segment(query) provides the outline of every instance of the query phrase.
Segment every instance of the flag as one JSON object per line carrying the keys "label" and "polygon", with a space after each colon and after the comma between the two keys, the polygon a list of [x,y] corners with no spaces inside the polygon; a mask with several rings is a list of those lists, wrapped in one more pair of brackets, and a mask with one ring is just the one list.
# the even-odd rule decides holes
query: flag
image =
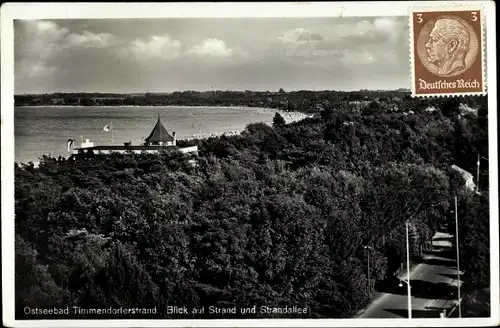
{"label": "flag", "polygon": [[103,130],[107,132],[111,131],[110,130],[110,124],[108,124],[104,126]]}
{"label": "flag", "polygon": [[72,139],[68,139],[67,144],[67,151],[70,152],[73,145],[74,140]]}

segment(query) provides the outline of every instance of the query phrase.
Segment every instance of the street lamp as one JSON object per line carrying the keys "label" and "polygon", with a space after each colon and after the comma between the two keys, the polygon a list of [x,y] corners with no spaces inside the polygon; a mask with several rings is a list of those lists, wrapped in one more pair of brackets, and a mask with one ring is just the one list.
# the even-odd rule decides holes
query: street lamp
{"label": "street lamp", "polygon": [[363,248],[367,250],[368,265],[367,276],[367,285],[368,295],[371,300],[371,289],[370,272],[370,252],[372,249],[372,247],[368,246],[364,246]]}
{"label": "street lamp", "polygon": [[[403,279],[399,279],[400,281],[399,285],[397,286],[402,287],[403,287],[403,283],[402,285],[403,282],[407,284],[408,286],[409,282],[407,280]],[[410,287],[411,289],[411,286]]]}

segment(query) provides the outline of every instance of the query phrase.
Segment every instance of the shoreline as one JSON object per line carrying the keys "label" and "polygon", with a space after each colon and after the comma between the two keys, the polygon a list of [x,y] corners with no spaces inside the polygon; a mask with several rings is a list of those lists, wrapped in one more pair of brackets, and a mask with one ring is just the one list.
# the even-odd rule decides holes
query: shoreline
{"label": "shoreline", "polygon": [[94,107],[109,108],[172,108],[218,108],[241,109],[252,109],[261,111],[276,112],[281,114],[285,113],[286,115],[291,114],[304,115],[304,118],[312,115],[297,111],[287,111],[283,109],[267,107],[239,106],[207,105],[95,105],[91,106],[73,105],[14,105],[14,108],[25,108],[29,107],[36,108],[83,108],[87,107],[90,108]]}
{"label": "shoreline", "polygon": [[287,111],[283,109],[264,107],[238,106],[224,106],[220,105],[216,106],[210,105],[96,105],[92,106],[72,105],[14,105],[14,110],[16,107],[21,108],[30,108],[28,107],[37,108],[83,108],[87,107],[92,108],[92,107],[111,108],[210,108],[225,109],[223,108],[246,110],[254,110],[262,112],[276,113],[276,112],[283,116],[287,122],[287,124],[290,123],[307,118],[312,117],[313,115],[298,111]]}

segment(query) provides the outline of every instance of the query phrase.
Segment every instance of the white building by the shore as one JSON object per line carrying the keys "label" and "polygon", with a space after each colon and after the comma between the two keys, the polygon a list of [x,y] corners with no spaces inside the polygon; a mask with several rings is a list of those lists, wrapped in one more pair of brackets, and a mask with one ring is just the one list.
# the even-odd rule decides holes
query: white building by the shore
{"label": "white building by the shore", "polygon": [[75,155],[79,154],[80,152],[87,153],[91,151],[95,153],[105,154],[116,153],[140,153],[144,152],[149,153],[159,153],[160,151],[171,150],[177,150],[186,153],[193,153],[197,155],[198,151],[198,147],[196,146],[180,148],[177,145],[176,135],[174,131],[171,136],[161,122],[159,114],[158,119],[156,124],[148,137],[146,138],[144,143],[140,145],[134,145],[130,142],[126,142],[122,145],[97,145],[88,139],[82,142],[80,148],[75,148],[69,147],[68,151]]}

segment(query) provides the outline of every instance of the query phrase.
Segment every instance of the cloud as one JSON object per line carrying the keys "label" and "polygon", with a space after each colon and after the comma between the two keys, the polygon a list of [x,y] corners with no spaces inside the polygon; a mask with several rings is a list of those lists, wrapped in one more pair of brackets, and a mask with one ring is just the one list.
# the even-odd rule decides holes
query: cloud
{"label": "cloud", "polygon": [[368,51],[364,50],[366,51],[343,51],[341,59],[342,62],[346,64],[355,65],[360,65],[371,64],[375,63],[378,59],[379,58],[372,53],[373,52]]}
{"label": "cloud", "polygon": [[69,48],[86,47],[90,47],[97,48],[110,46],[116,39],[111,33],[93,33],[89,31],[83,31],[80,33],[70,33],[69,29],[65,27],[60,27],[55,23],[51,21],[23,21],[22,41],[21,42],[24,47],[23,54],[29,54],[29,52],[36,52],[37,57],[38,55],[46,56],[58,51],[64,50]]}
{"label": "cloud", "polygon": [[41,77],[48,76],[53,74],[59,70],[57,67],[47,65],[41,61],[37,61],[39,62],[28,63],[23,66],[21,70],[21,74],[27,77]]}
{"label": "cloud", "polygon": [[404,42],[407,37],[403,21],[398,18],[388,17],[384,18],[367,19],[355,21],[349,20],[330,28],[323,27],[320,32],[311,29],[297,28],[286,31],[271,42],[271,52],[277,57],[286,57],[295,58],[303,63],[307,63],[320,58],[331,59],[333,64],[342,63],[350,65],[361,65],[379,63],[388,63],[392,61],[399,61],[399,54],[391,50],[399,44]]}
{"label": "cloud", "polygon": [[246,57],[247,55],[242,49],[238,48],[229,48],[224,41],[216,38],[210,38],[205,40],[200,44],[195,46],[189,50],[188,49],[187,55],[193,55],[199,57],[204,57],[227,58],[237,56]]}
{"label": "cloud", "polygon": [[307,29],[301,28],[296,28],[286,32],[277,38],[273,45],[278,54],[290,57],[313,57],[319,43],[324,40],[324,37],[317,33],[313,33]]}
{"label": "cloud", "polygon": [[29,20],[20,22],[16,31],[20,34],[16,36],[19,42],[16,48],[16,65],[15,70],[21,76],[30,77],[50,75],[63,68],[57,66],[54,62],[60,54],[67,53],[68,50],[75,51],[82,48],[100,48],[110,46],[116,37],[108,33],[95,34],[88,31],[82,31],[82,33],[71,33],[69,29],[65,27],[61,27],[53,21],[43,21]]}
{"label": "cloud", "polygon": [[384,17],[382,18],[375,18],[373,21],[365,20],[358,22],[353,26],[347,25],[341,25],[339,29],[337,29],[332,39],[346,46],[352,46],[356,44],[363,46],[373,44],[394,44],[400,41],[403,35],[407,38],[408,33],[405,33],[404,23],[400,19],[391,17]]}
{"label": "cloud", "polygon": [[404,27],[404,23],[399,19],[390,17],[384,18],[376,18],[373,25],[378,32],[385,35],[390,43],[394,43],[398,41],[402,35],[407,35],[407,33],[402,34],[402,31],[405,31]]}
{"label": "cloud", "polygon": [[19,58],[15,66],[15,71],[23,76],[32,77],[45,75],[46,72],[53,71],[57,68],[46,65],[46,61],[55,55],[59,48],[60,41],[69,33],[69,29],[61,29],[54,23],[47,21],[25,21],[23,25],[24,30],[19,37],[19,46],[15,49]]}
{"label": "cloud", "polygon": [[122,51],[123,54],[132,56],[139,60],[144,60],[157,58],[160,59],[170,59],[179,57],[181,53],[181,41],[172,39],[168,34],[160,36],[153,35],[147,40],[137,39],[131,42],[128,47],[125,47]]}
{"label": "cloud", "polygon": [[101,33],[95,34],[84,30],[83,34],[75,34],[73,33],[68,35],[68,42],[67,46],[72,47],[83,47],[98,48],[110,46],[116,39],[113,34],[107,33]]}
{"label": "cloud", "polygon": [[19,50],[21,56],[31,58],[38,58],[43,59],[49,57],[55,53],[60,46],[59,45],[64,38],[70,31],[66,28],[59,28],[55,23],[47,21],[27,21],[24,25],[24,30],[20,39],[20,46]]}
{"label": "cloud", "polygon": [[282,36],[278,37],[278,39],[282,41],[284,43],[307,43],[309,42],[320,41],[324,39],[321,35],[317,33],[313,33],[310,31],[306,29],[302,28],[297,28],[290,31],[284,33]]}

